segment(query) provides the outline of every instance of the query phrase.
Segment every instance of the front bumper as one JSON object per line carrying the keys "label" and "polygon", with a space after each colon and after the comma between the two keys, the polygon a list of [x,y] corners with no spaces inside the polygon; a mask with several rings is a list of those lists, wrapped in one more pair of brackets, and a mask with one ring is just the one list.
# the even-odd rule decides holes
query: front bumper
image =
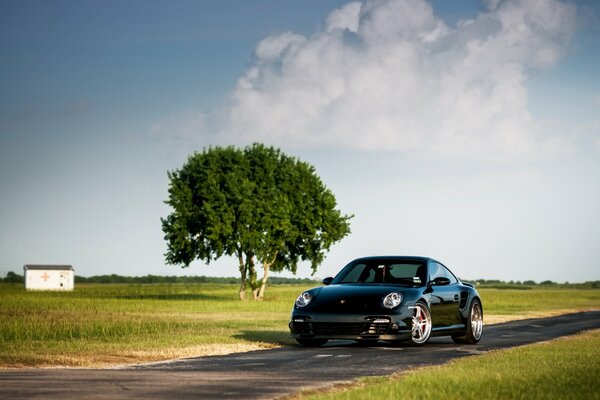
{"label": "front bumper", "polygon": [[293,310],[289,324],[290,332],[294,338],[327,339],[372,340],[386,340],[390,341],[407,339],[411,338],[412,312],[407,308],[392,314],[369,315],[359,314],[338,314],[304,313],[299,310]]}

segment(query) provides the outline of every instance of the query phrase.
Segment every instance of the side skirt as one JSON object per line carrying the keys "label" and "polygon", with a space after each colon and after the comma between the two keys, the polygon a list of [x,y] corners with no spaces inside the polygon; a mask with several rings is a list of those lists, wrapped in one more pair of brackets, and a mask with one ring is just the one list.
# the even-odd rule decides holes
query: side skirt
{"label": "side skirt", "polygon": [[466,325],[462,324],[458,324],[456,325],[452,325],[452,326],[432,328],[431,336],[444,336],[456,334],[464,334],[466,331]]}

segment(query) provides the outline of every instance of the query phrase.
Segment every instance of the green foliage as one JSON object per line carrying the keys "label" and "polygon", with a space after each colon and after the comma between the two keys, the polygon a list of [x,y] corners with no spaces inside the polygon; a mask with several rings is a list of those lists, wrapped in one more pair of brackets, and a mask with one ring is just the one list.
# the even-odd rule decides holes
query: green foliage
{"label": "green foliage", "polygon": [[231,147],[214,147],[191,155],[181,169],[169,173],[170,184],[168,204],[172,209],[172,213],[161,221],[168,248],[165,258],[168,263],[187,267],[193,261],[198,259],[208,263],[225,255],[238,257],[243,290],[246,280],[254,290],[257,286],[255,264],[255,258],[265,269],[265,281],[269,270],[278,271],[288,270],[295,272],[300,261],[309,261],[314,272],[324,259],[324,255],[332,245],[350,233],[349,222],[351,216],[343,215],[336,208],[336,200],[330,190],[326,188],[311,165],[286,155],[276,148],[255,144],[242,149]]}
{"label": "green foliage", "polygon": [[6,277],[2,279],[0,277],[0,281],[2,281],[8,283],[14,283],[12,284],[18,283],[23,284],[24,282],[24,276],[11,271],[6,274]]}

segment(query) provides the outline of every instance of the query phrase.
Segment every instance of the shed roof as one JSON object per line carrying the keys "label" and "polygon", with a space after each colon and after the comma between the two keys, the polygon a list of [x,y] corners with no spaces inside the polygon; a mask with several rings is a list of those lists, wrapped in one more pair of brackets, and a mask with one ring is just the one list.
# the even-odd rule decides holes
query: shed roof
{"label": "shed roof", "polygon": [[74,271],[74,268],[70,265],[24,265],[24,270],[69,270]]}

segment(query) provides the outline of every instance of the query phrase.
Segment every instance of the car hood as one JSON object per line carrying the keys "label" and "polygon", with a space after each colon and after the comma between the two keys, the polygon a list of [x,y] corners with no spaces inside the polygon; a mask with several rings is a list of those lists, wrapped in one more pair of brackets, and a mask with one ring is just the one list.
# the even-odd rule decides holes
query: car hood
{"label": "car hood", "polygon": [[413,291],[414,289],[395,285],[375,284],[333,284],[335,285],[325,286],[318,289],[313,292],[315,297],[310,306],[311,311],[330,313],[378,313],[390,311],[382,306],[382,299],[388,294],[392,292],[400,292]]}

